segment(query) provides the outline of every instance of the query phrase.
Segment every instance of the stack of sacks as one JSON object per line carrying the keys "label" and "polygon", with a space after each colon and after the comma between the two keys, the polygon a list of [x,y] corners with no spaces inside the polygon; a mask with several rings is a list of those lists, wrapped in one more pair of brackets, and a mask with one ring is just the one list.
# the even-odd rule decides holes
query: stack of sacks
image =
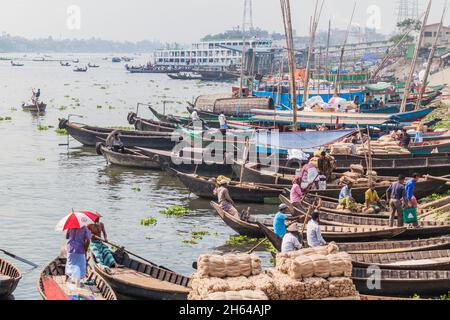
{"label": "stack of sacks", "polygon": [[274,283],[276,289],[278,293],[279,300],[305,300],[305,284],[299,281],[295,281],[285,274],[273,268],[266,271],[269,276],[270,276]]}
{"label": "stack of sacks", "polygon": [[[341,178],[338,180],[341,185],[351,182],[355,186],[367,186],[369,180],[368,178],[369,174],[369,170],[364,174],[364,166],[354,164],[350,166],[350,171],[343,173]],[[383,181],[378,175],[377,171],[371,171],[372,179],[373,183],[378,183],[390,185],[390,181]]]}
{"label": "stack of sacks", "polygon": [[304,299],[323,299],[328,297],[339,298],[359,295],[350,278],[352,274],[352,263],[351,256],[347,253],[343,252],[339,252],[337,245],[335,243],[331,243],[327,246],[315,248],[310,248],[288,253],[281,253],[277,255],[277,272],[285,274],[294,281],[303,283],[305,291],[303,293]]}
{"label": "stack of sacks", "polygon": [[[370,146],[371,151],[372,155],[396,154],[411,154],[407,149],[400,147],[398,142],[394,141],[391,137],[387,136],[390,138],[380,139],[375,141],[371,141]],[[362,145],[356,145],[356,152],[359,156],[368,153],[369,148],[367,142]]]}
{"label": "stack of sacks", "polygon": [[238,277],[243,276],[248,277],[252,275],[257,275],[262,272],[261,259],[257,256],[253,254],[251,255],[241,254],[239,255],[227,255],[223,256],[213,255],[201,255],[198,260],[198,275],[201,277],[216,277],[220,278],[231,277]]}
{"label": "stack of sacks", "polygon": [[238,301],[245,300],[269,300],[267,296],[262,291],[256,290],[251,291],[249,290],[245,290],[241,291],[236,291],[218,292],[209,294],[204,300],[217,300],[221,301],[232,300]]}
{"label": "stack of sacks", "polygon": [[341,143],[336,143],[331,146],[330,154],[333,155],[352,155],[353,153],[354,145],[350,144],[346,143],[347,144]]}

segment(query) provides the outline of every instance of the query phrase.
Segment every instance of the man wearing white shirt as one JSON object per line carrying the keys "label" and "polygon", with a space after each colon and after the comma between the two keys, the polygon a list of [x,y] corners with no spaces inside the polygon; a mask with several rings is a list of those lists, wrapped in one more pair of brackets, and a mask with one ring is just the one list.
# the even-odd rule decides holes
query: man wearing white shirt
{"label": "man wearing white shirt", "polygon": [[311,216],[311,220],[308,222],[307,227],[307,238],[308,246],[312,248],[327,245],[326,241],[322,238],[319,222],[319,211],[315,210],[312,214]]}

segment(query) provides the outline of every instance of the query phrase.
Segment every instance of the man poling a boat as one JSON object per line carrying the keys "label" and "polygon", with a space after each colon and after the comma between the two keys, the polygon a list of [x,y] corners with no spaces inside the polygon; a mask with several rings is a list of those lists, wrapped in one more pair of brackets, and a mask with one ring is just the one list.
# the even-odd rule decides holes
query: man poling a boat
{"label": "man poling a boat", "polygon": [[219,176],[216,180],[217,185],[218,185],[216,189],[215,188],[214,193],[218,198],[218,202],[221,208],[225,211],[234,216],[238,218],[241,218],[241,216],[237,209],[234,206],[234,202],[230,196],[229,192],[227,188],[231,181],[232,180],[228,178],[223,176]]}
{"label": "man poling a boat", "polygon": [[299,240],[300,236],[299,231],[299,227],[297,223],[293,223],[287,228],[287,232],[284,236],[282,242],[281,252],[283,253],[292,252],[302,249],[303,246]]}
{"label": "man poling a boat", "polygon": [[279,210],[276,214],[273,220],[273,227],[274,231],[279,238],[281,239],[286,235],[287,229],[286,222],[293,222],[297,221],[302,217],[289,217],[287,213],[289,208],[286,204],[280,204],[279,206]]}
{"label": "man poling a boat", "polygon": [[107,273],[111,273],[110,268],[123,268],[123,266],[117,263],[114,258],[112,251],[110,249],[102,240],[108,241],[107,235],[104,224],[100,220],[102,216],[99,214],[94,224],[89,225],[88,227],[92,234],[92,238],[90,244],[90,248],[95,257],[97,263],[102,266]]}
{"label": "man poling a boat", "polygon": [[106,146],[115,152],[119,152],[124,153],[124,146],[120,138],[120,131],[118,130],[113,130],[108,136],[106,140]]}

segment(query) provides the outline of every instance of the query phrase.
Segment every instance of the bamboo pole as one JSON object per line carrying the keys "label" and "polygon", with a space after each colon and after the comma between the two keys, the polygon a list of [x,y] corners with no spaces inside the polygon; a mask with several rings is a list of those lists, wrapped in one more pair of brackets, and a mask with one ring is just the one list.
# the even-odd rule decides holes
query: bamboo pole
{"label": "bamboo pole", "polygon": [[298,118],[297,114],[298,110],[297,105],[297,91],[295,75],[296,67],[295,54],[295,50],[293,42],[292,24],[291,19],[290,0],[279,0],[282,8],[282,13],[285,31],[287,48],[288,52],[288,59],[290,72],[291,90],[291,102],[293,113],[293,131],[297,131],[298,127]]}
{"label": "bamboo pole", "polygon": [[[324,74],[325,72],[324,79],[328,81],[328,76],[329,68],[328,70],[329,58],[330,41],[331,35],[331,18],[329,21],[327,39],[327,43],[326,54],[325,65]],[[330,87],[328,84],[328,94],[330,100],[331,91],[330,93]]]}
{"label": "bamboo pole", "polygon": [[406,111],[406,106],[410,91],[410,85],[413,79],[412,79],[414,74],[416,62],[417,62],[420,46],[422,42],[425,26],[428,20],[429,15],[431,8],[432,0],[430,0],[428,4],[427,10],[424,17],[421,28],[418,38],[413,58],[410,69],[409,75],[406,84],[405,82],[405,87],[402,101],[400,109],[401,114],[402,113]]}
{"label": "bamboo pole", "polygon": [[431,51],[428,59],[427,66],[424,79],[423,82],[422,87],[419,93],[416,104],[415,109],[418,110],[421,106],[422,99],[427,87],[428,83],[428,79],[430,72],[432,63],[433,63],[434,56],[438,42],[443,25],[443,22],[446,14],[447,8],[447,3],[445,3],[445,4],[441,19]]}

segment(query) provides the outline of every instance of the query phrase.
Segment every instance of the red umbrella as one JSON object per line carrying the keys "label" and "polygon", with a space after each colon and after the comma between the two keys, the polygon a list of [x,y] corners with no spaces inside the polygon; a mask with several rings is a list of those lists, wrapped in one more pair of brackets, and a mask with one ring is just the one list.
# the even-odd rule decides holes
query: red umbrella
{"label": "red umbrella", "polygon": [[100,216],[99,214],[88,211],[83,211],[79,212],[73,212],[68,215],[59,221],[56,227],[56,231],[64,231],[70,229],[78,229],[89,225],[94,223]]}

